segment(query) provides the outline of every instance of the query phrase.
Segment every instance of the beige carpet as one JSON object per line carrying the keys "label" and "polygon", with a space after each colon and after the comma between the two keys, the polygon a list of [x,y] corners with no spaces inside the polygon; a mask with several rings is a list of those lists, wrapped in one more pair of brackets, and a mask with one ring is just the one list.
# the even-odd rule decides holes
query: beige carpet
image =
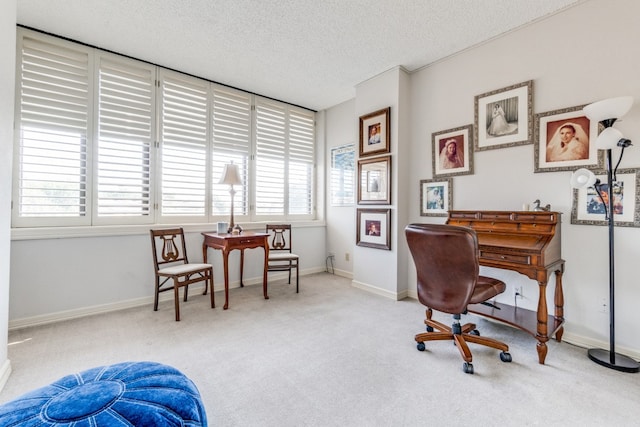
{"label": "beige carpet", "polygon": [[[9,356],[14,371],[0,396],[1,403],[69,374],[96,366],[134,360],[150,360],[172,365],[190,377],[200,389],[211,425],[230,426],[550,426],[640,426],[640,375],[621,373],[597,365],[587,358],[585,349],[551,341],[546,365],[538,365],[534,338],[522,331],[466,315],[464,320],[475,319],[482,334],[507,341],[514,362],[501,363],[498,351],[471,344],[475,375],[464,374],[457,349],[449,342],[427,342],[427,352],[416,351],[413,335],[424,330],[424,309],[416,300],[393,301],[352,287],[348,279],[324,273],[301,277],[300,294],[295,294],[295,286],[276,281],[270,285],[270,300],[263,300],[261,285],[231,290],[230,309],[223,312],[223,292],[216,292],[217,309],[208,308],[208,297],[197,294],[181,305],[182,322],[175,322],[171,300],[162,302],[158,313],[148,306],[9,333]],[[437,319],[450,324],[450,316],[438,315]]]}

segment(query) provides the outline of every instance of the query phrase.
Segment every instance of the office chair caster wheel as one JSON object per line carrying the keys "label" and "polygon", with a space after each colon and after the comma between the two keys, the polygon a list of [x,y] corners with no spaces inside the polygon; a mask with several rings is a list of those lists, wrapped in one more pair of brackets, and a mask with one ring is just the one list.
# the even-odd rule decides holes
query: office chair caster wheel
{"label": "office chair caster wheel", "polygon": [[421,351],[425,351],[426,347],[424,343],[425,342],[418,342],[417,345],[417,350]]}
{"label": "office chair caster wheel", "polygon": [[434,332],[434,328],[430,326],[426,326],[426,331],[429,332]]}
{"label": "office chair caster wheel", "polygon": [[463,362],[463,371],[468,374],[473,374],[474,372],[473,366],[472,363]]}
{"label": "office chair caster wheel", "polygon": [[471,335],[480,336],[480,332],[476,329],[473,330],[469,332]]}
{"label": "office chair caster wheel", "polygon": [[510,362],[512,361],[512,357],[511,357],[510,353],[506,352],[501,352],[500,354],[500,358],[502,362]]}

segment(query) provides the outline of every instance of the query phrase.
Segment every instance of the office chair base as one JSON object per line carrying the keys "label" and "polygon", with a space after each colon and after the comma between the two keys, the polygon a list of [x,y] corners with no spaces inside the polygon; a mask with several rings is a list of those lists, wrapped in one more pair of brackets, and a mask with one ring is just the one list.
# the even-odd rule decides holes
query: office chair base
{"label": "office chair base", "polygon": [[418,334],[414,337],[417,344],[417,350],[422,351],[426,350],[425,341],[446,340],[452,340],[458,349],[463,360],[463,372],[473,375],[472,355],[467,342],[483,345],[500,350],[500,361],[507,363],[512,361],[512,357],[508,351],[509,349],[507,345],[495,339],[481,336],[474,323],[469,323],[461,325],[456,320],[451,328],[443,324],[430,318],[430,313],[427,311],[428,318],[424,321],[427,326],[427,332]]}

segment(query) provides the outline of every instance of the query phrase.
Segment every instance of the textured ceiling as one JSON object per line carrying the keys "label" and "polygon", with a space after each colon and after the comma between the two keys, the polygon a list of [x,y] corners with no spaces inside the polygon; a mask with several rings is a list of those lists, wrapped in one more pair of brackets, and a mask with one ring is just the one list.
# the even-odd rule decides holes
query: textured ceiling
{"label": "textured ceiling", "polygon": [[17,4],[19,24],[141,59],[231,86],[316,110],[325,109],[354,97],[357,84],[396,66],[412,71],[585,0],[108,0],[19,0]]}

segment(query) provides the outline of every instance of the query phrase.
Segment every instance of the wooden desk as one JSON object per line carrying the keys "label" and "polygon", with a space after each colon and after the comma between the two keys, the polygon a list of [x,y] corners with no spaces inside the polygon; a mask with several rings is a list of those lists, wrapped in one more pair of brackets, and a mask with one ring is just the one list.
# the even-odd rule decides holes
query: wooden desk
{"label": "wooden desk", "polygon": [[[516,271],[538,282],[539,290],[537,310],[535,311],[500,303],[495,304],[496,308],[478,304],[470,305],[468,311],[498,320],[519,328],[532,334],[538,342],[536,347],[540,364],[544,364],[547,352],[547,342],[554,333],[557,341],[561,341],[564,321],[564,300],[562,286],[562,277],[564,270],[564,261],[561,257],[560,213],[524,211],[520,212],[500,211],[449,211],[447,224],[472,227],[477,233],[481,265]],[[548,315],[546,296],[547,282],[552,271],[556,276],[556,284],[554,298],[555,309],[553,316]]]}
{"label": "wooden desk", "polygon": [[222,251],[223,258],[224,274],[225,299],[224,310],[228,309],[229,303],[229,285],[228,262],[229,253],[235,249],[241,250],[240,275],[240,280],[241,286],[244,286],[243,281],[244,251],[246,249],[264,247],[263,293],[265,299],[269,299],[267,291],[268,254],[269,250],[268,239],[269,233],[244,231],[238,235],[203,232],[203,255],[204,263],[207,263],[207,248],[218,249]]}

